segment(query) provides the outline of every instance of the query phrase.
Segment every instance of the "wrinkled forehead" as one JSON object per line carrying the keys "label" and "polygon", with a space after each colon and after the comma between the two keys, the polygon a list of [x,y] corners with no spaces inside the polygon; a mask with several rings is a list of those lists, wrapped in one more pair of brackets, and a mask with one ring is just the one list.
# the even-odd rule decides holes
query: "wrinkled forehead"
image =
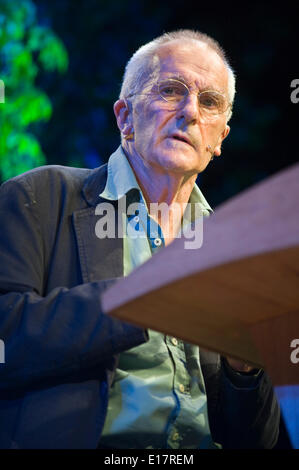
{"label": "wrinkled forehead", "polygon": [[228,86],[228,70],[222,59],[217,52],[212,49],[207,44],[197,41],[175,41],[161,45],[157,50],[153,59],[153,65],[155,69],[155,76],[160,78],[173,76],[184,78],[189,84],[201,88],[212,87],[227,92]]}

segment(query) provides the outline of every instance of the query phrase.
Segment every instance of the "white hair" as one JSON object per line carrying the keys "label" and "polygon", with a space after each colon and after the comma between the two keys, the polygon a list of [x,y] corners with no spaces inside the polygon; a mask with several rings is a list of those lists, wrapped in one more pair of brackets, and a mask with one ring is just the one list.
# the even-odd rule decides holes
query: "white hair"
{"label": "white hair", "polygon": [[200,42],[205,44],[217,53],[219,57],[223,60],[228,72],[228,98],[231,105],[228,111],[227,121],[231,118],[232,112],[232,106],[235,94],[235,74],[227,59],[226,54],[218,42],[206,34],[196,31],[186,29],[163,34],[150,42],[140,47],[133,55],[128,62],[126,66],[120,93],[119,98],[123,99],[138,92],[144,83],[154,78],[156,73],[155,66],[157,62],[156,52],[159,47],[167,43],[175,41]]}

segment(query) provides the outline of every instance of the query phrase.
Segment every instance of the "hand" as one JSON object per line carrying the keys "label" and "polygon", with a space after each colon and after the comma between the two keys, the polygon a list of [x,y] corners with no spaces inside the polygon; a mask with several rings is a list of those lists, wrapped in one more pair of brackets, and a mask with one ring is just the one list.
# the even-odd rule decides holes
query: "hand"
{"label": "hand", "polygon": [[238,359],[233,358],[226,356],[226,359],[231,368],[239,372],[248,373],[255,369],[256,369],[256,367],[252,366],[245,362]]}

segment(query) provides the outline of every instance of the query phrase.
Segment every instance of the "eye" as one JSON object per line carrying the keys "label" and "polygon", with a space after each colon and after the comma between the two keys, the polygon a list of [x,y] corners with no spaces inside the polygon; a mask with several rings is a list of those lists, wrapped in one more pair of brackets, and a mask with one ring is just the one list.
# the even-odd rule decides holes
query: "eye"
{"label": "eye", "polygon": [[222,113],[227,109],[228,105],[224,96],[217,92],[208,91],[206,92],[202,92],[199,96],[199,103],[202,109],[203,109],[209,112],[222,114],[220,113]]}
{"label": "eye", "polygon": [[167,81],[159,84],[159,92],[162,97],[163,98],[168,101],[180,101],[188,92],[188,90],[183,84],[177,83],[171,81]]}
{"label": "eye", "polygon": [[219,96],[215,93],[208,92],[204,92],[200,94],[199,99],[200,105],[208,109],[219,109],[221,106],[221,100]]}
{"label": "eye", "polygon": [[177,91],[176,91],[174,86],[163,86],[161,90],[160,88],[161,93],[166,96],[173,96],[177,94]]}

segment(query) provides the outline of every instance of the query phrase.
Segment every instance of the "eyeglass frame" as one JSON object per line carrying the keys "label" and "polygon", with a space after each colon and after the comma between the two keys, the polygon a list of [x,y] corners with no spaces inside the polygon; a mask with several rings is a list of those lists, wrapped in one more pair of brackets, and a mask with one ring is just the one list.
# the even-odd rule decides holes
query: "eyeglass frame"
{"label": "eyeglass frame", "polygon": [[[184,82],[178,79],[169,78],[169,79],[165,78],[164,80],[161,80],[157,82],[158,90],[158,94],[166,103],[170,103],[173,101],[169,100],[168,100],[164,97],[162,95],[160,91],[160,83],[167,82],[167,81],[180,83],[182,85],[188,90],[188,95],[186,94],[182,100],[182,101],[177,103],[178,106],[182,105],[185,99],[189,96],[191,92],[189,86]],[[201,94],[211,92],[221,96],[222,97],[227,101],[227,106],[225,110],[219,113],[219,112],[213,114],[214,118],[220,116],[225,113],[231,108],[232,108],[232,103],[228,101],[224,94],[221,93],[215,90],[213,90],[207,89],[209,90],[204,90],[196,94],[199,99],[199,97]],[[130,94],[125,97],[128,98],[135,95],[148,95],[153,94],[153,92],[149,93],[139,93],[135,92]],[[201,109],[201,107],[200,103],[198,99],[199,106]]]}

